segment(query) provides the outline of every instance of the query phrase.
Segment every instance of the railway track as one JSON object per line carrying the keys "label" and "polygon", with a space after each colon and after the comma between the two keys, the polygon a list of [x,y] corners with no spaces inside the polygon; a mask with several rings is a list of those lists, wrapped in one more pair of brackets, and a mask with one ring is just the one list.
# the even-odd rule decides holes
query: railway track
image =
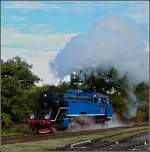
{"label": "railway track", "polygon": [[[144,148],[143,146],[141,150],[146,150],[147,145],[146,147],[147,144],[148,146],[147,142],[148,144],[148,140],[146,138],[144,142],[144,140],[137,140],[142,137],[146,137],[146,134],[141,135],[143,134],[139,135],[141,136],[135,136],[132,140],[128,138],[124,141],[122,142],[123,141],[118,141],[121,143],[117,145],[115,144],[112,145],[111,148],[119,151],[122,150],[134,150],[132,149],[137,150],[141,148],[141,145],[142,146],[146,145],[145,146]],[[105,149],[106,151],[107,146]]]}
{"label": "railway track", "polygon": [[[128,143],[127,141],[121,142],[120,141],[114,142],[108,142],[108,141],[92,144],[94,143],[90,144],[90,142],[86,142],[88,143],[83,145],[78,144],[78,146],[74,146],[73,148],[73,146],[53,149],[50,149],[50,151],[60,151],[58,150],[63,151],[115,151],[130,150],[130,151],[135,150],[139,150],[143,151],[144,150],[148,150],[148,145],[146,145],[145,146],[144,141],[130,141],[129,137],[128,139]],[[91,142],[93,142],[92,140]]]}
{"label": "railway track", "polygon": [[[149,141],[148,134],[148,130],[144,129],[135,129],[137,130],[133,130],[117,133],[116,133],[109,135],[103,136],[103,137],[91,140],[88,140],[77,143],[70,144],[63,147],[59,147],[54,149],[48,149],[51,151],[96,151],[114,151],[131,150],[136,150],[147,151],[149,147],[148,145]],[[121,138],[122,139],[117,139],[120,136],[127,133],[136,133],[136,134]],[[116,140],[111,140],[109,139],[116,137]],[[145,131],[143,132],[138,133],[137,131],[141,131],[141,130]]]}
{"label": "railway track", "polygon": [[12,144],[22,142],[27,142],[43,140],[52,139],[67,138],[67,137],[83,135],[92,134],[99,132],[107,131],[111,131],[116,130],[114,131],[121,129],[125,129],[137,127],[141,127],[145,125],[141,124],[143,125],[139,124],[138,125],[130,126],[127,125],[127,126],[111,128],[100,129],[94,130],[90,130],[75,132],[61,132],[53,134],[38,134],[40,135],[35,134],[19,135],[2,136],[1,139],[1,144]]}
{"label": "railway track", "polygon": [[[100,142],[95,143],[95,146],[92,146],[92,148],[97,149],[103,151],[108,151],[113,150],[117,151],[128,150],[139,150],[141,147],[142,145],[142,149],[140,150],[146,150],[148,147],[148,137],[146,140],[145,136],[146,137],[148,136],[146,132],[144,132],[142,133],[136,134],[131,136],[125,137],[121,139],[114,141],[107,140],[107,139],[103,141],[103,140],[98,141]],[[114,135],[111,137],[115,136],[118,136],[118,134]],[[143,138],[144,137],[144,140],[139,139],[142,138]],[[132,133],[131,131],[130,133]]]}

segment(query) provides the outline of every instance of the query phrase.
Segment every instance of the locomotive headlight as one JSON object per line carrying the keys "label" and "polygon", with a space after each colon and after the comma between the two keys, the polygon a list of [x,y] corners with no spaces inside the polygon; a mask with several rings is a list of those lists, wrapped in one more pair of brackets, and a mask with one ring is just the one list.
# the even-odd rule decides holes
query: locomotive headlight
{"label": "locomotive headlight", "polygon": [[34,114],[31,114],[30,117],[30,119],[34,119],[35,118]]}
{"label": "locomotive headlight", "polygon": [[45,115],[45,119],[49,119],[49,115],[47,115],[49,114]]}

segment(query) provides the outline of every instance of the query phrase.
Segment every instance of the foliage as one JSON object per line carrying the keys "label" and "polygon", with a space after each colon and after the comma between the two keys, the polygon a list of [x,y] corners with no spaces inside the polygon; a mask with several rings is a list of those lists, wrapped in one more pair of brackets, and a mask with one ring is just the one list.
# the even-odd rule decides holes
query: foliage
{"label": "foliage", "polygon": [[135,89],[135,93],[137,97],[137,99],[138,99],[140,103],[140,108],[139,106],[137,114],[136,118],[136,121],[140,122],[144,122],[145,120],[148,121],[149,119],[149,89],[148,85],[143,82],[142,82],[136,86]]}
{"label": "foliage", "polygon": [[34,86],[28,95],[26,100],[28,101],[28,108],[29,106],[31,110],[32,109],[33,114],[35,112],[37,112],[38,108],[38,99],[41,93],[49,91],[48,90],[49,86],[48,85],[45,85],[41,86]]}
{"label": "foliage", "polygon": [[65,82],[61,82],[58,87],[58,91],[63,93],[67,90],[72,89],[69,83]]}
{"label": "foliage", "polygon": [[17,123],[13,124],[10,128],[6,127],[8,128],[3,128],[1,134],[4,135],[9,135],[24,134],[28,134],[32,132],[33,131],[29,128],[28,124],[22,123]]}
{"label": "foliage", "polygon": [[33,65],[30,65],[20,57],[14,57],[16,58],[9,59],[6,61],[1,60],[1,87],[2,85],[1,90],[2,98],[1,96],[2,101],[1,104],[2,110],[2,114],[1,118],[2,122],[2,127],[8,127],[14,122],[20,122],[24,121],[26,117],[31,109],[26,105],[28,105],[28,101],[26,100],[28,93],[29,95],[30,90],[35,84],[37,82],[40,80],[37,76],[33,74],[31,70],[32,66]]}

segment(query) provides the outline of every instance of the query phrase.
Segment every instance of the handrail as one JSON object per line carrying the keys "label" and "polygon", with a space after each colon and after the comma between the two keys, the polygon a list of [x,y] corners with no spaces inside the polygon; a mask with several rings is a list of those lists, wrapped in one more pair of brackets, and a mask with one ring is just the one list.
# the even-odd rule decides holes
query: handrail
{"label": "handrail", "polygon": [[65,109],[69,109],[66,107],[60,107],[54,120],[50,120],[52,121],[56,121],[59,114],[60,110]]}

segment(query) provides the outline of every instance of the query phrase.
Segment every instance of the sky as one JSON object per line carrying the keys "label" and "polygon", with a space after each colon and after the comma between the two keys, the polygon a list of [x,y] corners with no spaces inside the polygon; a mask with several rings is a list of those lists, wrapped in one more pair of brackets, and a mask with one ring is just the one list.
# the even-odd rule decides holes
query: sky
{"label": "sky", "polygon": [[[43,80],[39,84],[49,84],[56,83],[55,77],[49,67],[49,62],[53,60],[57,54],[61,51],[70,40],[75,36],[82,33],[86,33],[97,20],[101,17],[113,16],[118,15],[128,17],[134,20],[134,24],[138,24],[140,27],[146,31],[149,31],[149,6],[148,1],[106,1],[108,2],[100,1],[71,1],[73,2],[65,1],[6,1],[2,1],[1,4],[1,53],[2,59],[6,60],[15,56],[19,56],[26,60],[28,63],[33,64],[33,69],[31,70]],[[145,35],[145,41],[147,38]]]}

